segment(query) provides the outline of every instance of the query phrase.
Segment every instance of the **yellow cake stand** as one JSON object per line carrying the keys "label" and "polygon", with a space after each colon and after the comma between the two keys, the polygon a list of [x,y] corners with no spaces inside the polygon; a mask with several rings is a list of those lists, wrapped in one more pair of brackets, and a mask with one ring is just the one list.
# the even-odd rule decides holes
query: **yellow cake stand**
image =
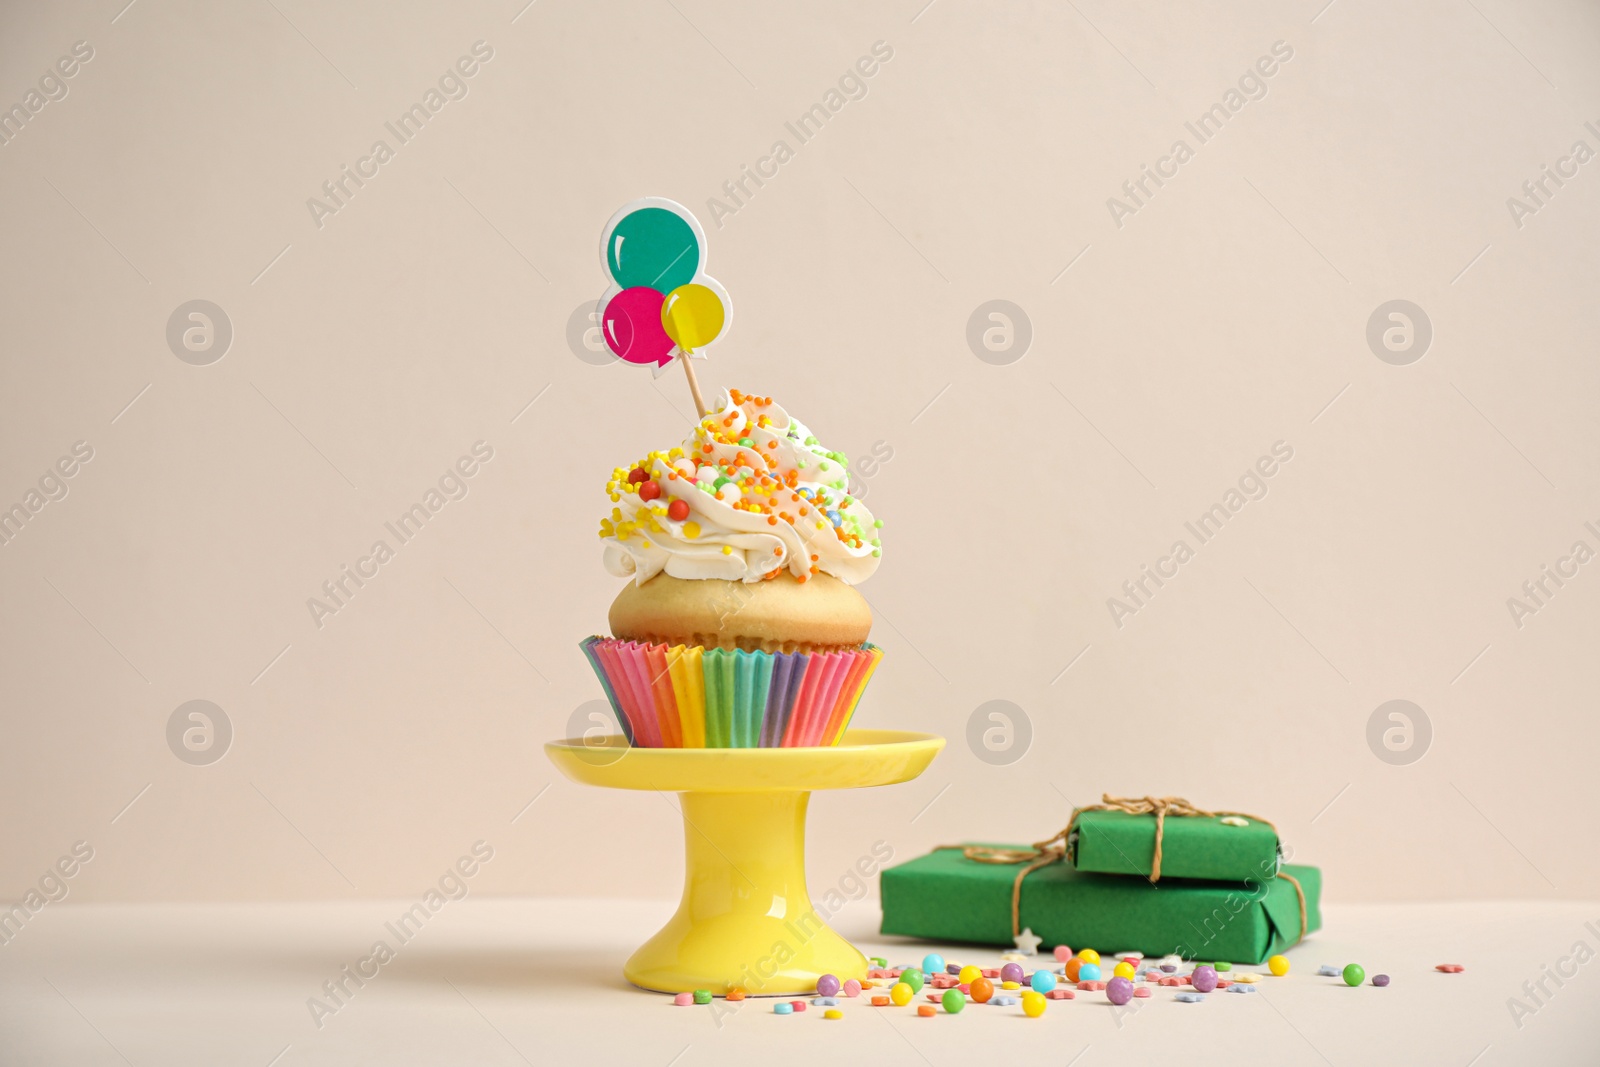
{"label": "yellow cake stand", "polygon": [[544,746],[551,761],[573,781],[603,787],[680,793],[686,843],[685,885],[679,908],[668,924],[634,953],[623,969],[628,981],[645,989],[677,993],[705,989],[719,995],[737,987],[752,995],[812,993],[821,974],[864,980],[868,960],[820,919],[808,896],[804,865],[805,816],[811,791],[895,784],[917,778],[944,746],[944,738],[916,732],[852,729],[833,747],[713,749],[629,747],[623,736],[555,741]]}

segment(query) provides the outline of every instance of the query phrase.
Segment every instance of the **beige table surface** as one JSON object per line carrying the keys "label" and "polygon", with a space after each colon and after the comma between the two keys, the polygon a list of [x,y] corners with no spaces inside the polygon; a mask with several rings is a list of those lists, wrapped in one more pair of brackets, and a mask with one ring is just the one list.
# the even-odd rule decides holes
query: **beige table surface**
{"label": "beige table surface", "polygon": [[[1600,962],[1583,964],[1518,1026],[1506,1003],[1582,941],[1600,950],[1600,903],[1531,903],[1326,907],[1326,929],[1292,952],[1291,976],[1264,979],[1258,994],[1215,993],[1204,1004],[1178,1004],[1164,988],[1136,1014],[1120,1015],[1097,993],[1054,1004],[1036,1021],[1011,1008],[973,1005],[957,1017],[917,1018],[910,1009],[874,1009],[864,1001],[845,1001],[843,1020],[771,1014],[771,1001],[753,1000],[718,1019],[709,1008],[683,1008],[625,985],[619,973],[626,955],[669,915],[670,902],[468,899],[447,904],[339,1011],[315,1025],[306,1000],[380,938],[398,943],[385,928],[410,902],[161,906],[49,905],[0,950],[0,1065],[298,1065],[303,1064],[620,1064],[643,1065],[826,1063],[976,1064],[989,1062],[1094,1065],[1183,1060],[1235,1064],[1328,1064],[1555,1065],[1600,1063]],[[876,937],[877,904],[869,899],[849,905],[834,924],[868,953],[903,962],[922,958],[926,947]],[[1351,962],[1392,975],[1391,987],[1352,989],[1314,974],[1318,964]],[[945,955],[986,965],[999,954],[961,948]],[[1462,975],[1436,973],[1440,962],[1462,962]]]}

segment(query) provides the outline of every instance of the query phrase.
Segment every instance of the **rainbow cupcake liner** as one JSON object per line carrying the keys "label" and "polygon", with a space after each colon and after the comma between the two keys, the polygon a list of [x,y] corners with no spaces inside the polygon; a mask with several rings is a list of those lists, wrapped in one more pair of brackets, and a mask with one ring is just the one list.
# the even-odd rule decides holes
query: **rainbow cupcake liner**
{"label": "rainbow cupcake liner", "polygon": [[832,746],[837,744],[884,652],[870,643],[855,650],[819,653],[773,653],[645,644],[596,636],[579,643],[600,680],[629,744],[642,747],[727,748]]}

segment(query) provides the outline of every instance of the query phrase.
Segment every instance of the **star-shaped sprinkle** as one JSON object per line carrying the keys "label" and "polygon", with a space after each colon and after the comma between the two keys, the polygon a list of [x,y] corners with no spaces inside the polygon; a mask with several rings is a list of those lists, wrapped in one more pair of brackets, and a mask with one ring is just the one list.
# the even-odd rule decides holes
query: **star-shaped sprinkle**
{"label": "star-shaped sprinkle", "polygon": [[1043,939],[1032,933],[1031,928],[1025,928],[1021,934],[1017,935],[1014,939],[1016,950],[1025,956],[1035,956]]}

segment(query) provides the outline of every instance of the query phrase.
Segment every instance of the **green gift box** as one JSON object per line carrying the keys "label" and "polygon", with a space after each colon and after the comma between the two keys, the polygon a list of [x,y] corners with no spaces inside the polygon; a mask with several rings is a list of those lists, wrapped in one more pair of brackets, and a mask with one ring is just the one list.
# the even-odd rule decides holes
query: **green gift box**
{"label": "green gift box", "polygon": [[[1202,814],[1196,815],[1170,814],[1160,821],[1161,858],[1158,877],[1238,881],[1275,872],[1280,859],[1280,844],[1276,829],[1269,823],[1250,817]],[[1124,810],[1078,810],[1067,843],[1067,860],[1080,871],[1150,877],[1154,868],[1158,821],[1154,814],[1130,814]],[[1224,818],[1235,820],[1233,824],[1223,822]]]}
{"label": "green gift box", "polygon": [[[1284,950],[1319,928],[1320,871],[1313,866],[1278,865],[1275,854],[1272,863],[1248,878],[1232,881],[1133,878],[1080,871],[1063,862],[1048,863],[1025,874],[1020,891],[1017,929],[1029,928],[1047,944],[1095,948],[1103,952],[1136,951],[1150,957],[1174,953],[1187,959],[1220,960],[1254,964]],[[1010,946],[1014,943],[1012,905],[1014,882],[1030,864],[985,862],[968,858],[960,847],[943,849],[881,871],[882,933],[928,940]],[[1022,846],[979,846],[984,849],[1030,851]],[[1304,930],[1301,923],[1301,898],[1295,883],[1304,894]]]}

